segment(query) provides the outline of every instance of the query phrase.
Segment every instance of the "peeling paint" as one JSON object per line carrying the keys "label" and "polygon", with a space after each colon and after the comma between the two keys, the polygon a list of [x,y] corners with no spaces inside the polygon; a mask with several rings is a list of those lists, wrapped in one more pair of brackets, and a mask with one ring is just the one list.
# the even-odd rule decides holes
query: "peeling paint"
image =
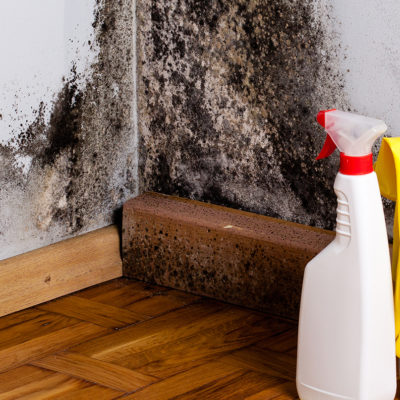
{"label": "peeling paint", "polygon": [[137,159],[134,100],[134,44],[132,40],[134,19],[132,0],[96,0],[92,10],[93,16],[90,39],[90,46],[96,55],[86,70],[80,67],[79,58],[74,59],[69,71],[64,77],[60,91],[55,95],[52,103],[40,102],[37,106],[34,121],[25,129],[16,134],[9,142],[0,144],[0,159],[5,167],[0,176],[1,189],[0,196],[0,258],[8,257],[73,235],[101,227],[113,222],[123,202],[137,193]]}

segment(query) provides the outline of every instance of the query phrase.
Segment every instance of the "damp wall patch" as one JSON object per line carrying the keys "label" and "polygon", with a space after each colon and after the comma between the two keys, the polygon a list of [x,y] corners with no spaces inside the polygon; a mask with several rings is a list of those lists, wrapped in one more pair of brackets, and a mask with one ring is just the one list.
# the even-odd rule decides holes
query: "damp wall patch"
{"label": "damp wall patch", "polygon": [[0,3],[0,51],[6,62],[0,65],[0,160],[2,164],[0,175],[0,259],[8,257],[78,234],[110,224],[118,217],[122,203],[137,193],[137,143],[135,99],[135,78],[134,3],[130,0],[16,0]]}
{"label": "damp wall patch", "polygon": [[314,117],[321,106],[332,104],[346,105],[346,100],[341,91],[342,78],[335,68],[336,50],[331,48],[322,25],[315,15],[314,1],[295,1],[237,0],[230,2],[215,0],[200,1],[194,0],[141,0],[139,11],[139,107],[142,161],[141,166],[142,184],[144,188],[229,206],[307,224],[332,228],[335,208],[332,187],[334,172],[329,160],[325,163],[315,163],[314,158],[318,147],[322,146],[323,137],[315,134]]}
{"label": "damp wall patch", "polygon": [[[339,0],[275,0],[234,0],[230,2],[219,0],[140,0],[138,10],[138,70],[141,186],[145,190],[153,190],[229,206],[328,229],[334,229],[336,201],[332,186],[338,167],[338,154],[333,159],[316,162],[315,158],[323,144],[324,135],[314,118],[319,110],[333,107],[385,119],[393,130],[400,121],[396,112],[400,93],[395,65],[400,62],[396,17],[400,12],[400,5],[391,0],[383,8],[377,0],[365,2],[358,0],[351,5]],[[389,46],[393,59],[385,65],[384,55]],[[379,86],[382,82],[396,90],[386,92]],[[389,217],[394,207],[387,202],[386,209]],[[373,63],[369,62],[373,54],[377,55]],[[386,110],[393,110],[389,118]]]}

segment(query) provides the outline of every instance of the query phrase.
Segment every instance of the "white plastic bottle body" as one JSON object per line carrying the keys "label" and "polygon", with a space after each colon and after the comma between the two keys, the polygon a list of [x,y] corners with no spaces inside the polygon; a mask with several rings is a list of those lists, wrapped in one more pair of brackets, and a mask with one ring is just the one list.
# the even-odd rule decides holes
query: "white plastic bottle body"
{"label": "white plastic bottle body", "polygon": [[365,400],[393,400],[396,392],[396,369],[393,294],[389,251],[383,209],[376,174],[372,173],[357,176],[338,174],[334,186],[338,199],[336,239],[307,264],[304,277],[300,310],[297,369],[297,389],[301,400],[325,400],[342,399]]}

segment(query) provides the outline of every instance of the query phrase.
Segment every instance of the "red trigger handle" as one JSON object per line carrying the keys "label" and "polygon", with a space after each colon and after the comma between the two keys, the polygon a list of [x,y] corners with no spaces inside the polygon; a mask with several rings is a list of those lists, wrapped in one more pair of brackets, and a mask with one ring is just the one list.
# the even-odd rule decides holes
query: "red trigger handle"
{"label": "red trigger handle", "polygon": [[319,160],[328,157],[334,152],[337,147],[329,135],[327,135],[326,138],[324,145],[321,151],[317,157],[316,156],[316,160]]}
{"label": "red trigger handle", "polygon": [[[336,145],[328,134],[327,135],[323,148],[317,157],[316,156],[316,160],[319,160],[327,157],[331,155],[337,147]],[[335,111],[337,109],[332,109],[328,110],[323,110],[318,113],[317,117],[317,121],[321,126],[325,128],[325,115],[326,113],[331,111]]]}

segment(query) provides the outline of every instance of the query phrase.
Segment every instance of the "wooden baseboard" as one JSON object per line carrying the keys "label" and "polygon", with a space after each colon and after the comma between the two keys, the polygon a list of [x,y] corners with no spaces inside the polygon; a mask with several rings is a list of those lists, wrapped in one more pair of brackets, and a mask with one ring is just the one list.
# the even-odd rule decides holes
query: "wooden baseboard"
{"label": "wooden baseboard", "polygon": [[117,227],[110,226],[36,250],[4,260],[0,262],[0,317],[73,292],[97,284],[122,276],[122,263],[120,253],[120,239]]}
{"label": "wooden baseboard", "polygon": [[303,275],[305,264],[335,238],[333,232],[232,209],[180,198],[153,193],[146,193],[125,203],[123,214],[123,272],[125,276],[179,289],[290,318],[297,319],[298,313]]}

